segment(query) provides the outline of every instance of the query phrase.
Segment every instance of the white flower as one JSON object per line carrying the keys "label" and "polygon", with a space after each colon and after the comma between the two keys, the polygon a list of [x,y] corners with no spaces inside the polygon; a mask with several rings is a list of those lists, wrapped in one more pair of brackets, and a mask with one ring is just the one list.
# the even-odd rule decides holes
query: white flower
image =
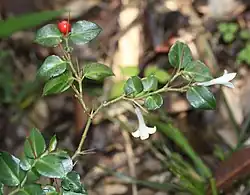
{"label": "white flower", "polygon": [[132,132],[132,136],[138,138],[136,137],[140,137],[141,140],[145,140],[145,139],[149,138],[149,134],[152,134],[156,132],[156,127],[150,127],[146,126],[143,116],[139,108],[137,106],[135,109],[135,112],[137,116],[139,122],[139,126],[137,130],[134,132]]}
{"label": "white flower", "polygon": [[232,82],[229,82],[234,79],[236,75],[236,73],[228,73],[227,70],[224,70],[224,74],[223,75],[219,77],[206,82],[195,83],[197,84],[195,85],[204,86],[209,86],[217,84],[220,84],[226,86],[230,88],[234,88],[234,86]]}

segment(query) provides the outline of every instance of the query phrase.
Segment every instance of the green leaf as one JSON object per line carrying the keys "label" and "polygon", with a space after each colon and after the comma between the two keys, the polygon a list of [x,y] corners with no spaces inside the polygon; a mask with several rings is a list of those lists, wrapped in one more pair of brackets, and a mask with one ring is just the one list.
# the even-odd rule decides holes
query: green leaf
{"label": "green leaf", "polygon": [[166,83],[170,78],[170,76],[167,71],[164,70],[159,68],[156,66],[149,66],[145,69],[144,74],[147,78],[149,75],[153,75],[157,78],[160,83]]}
{"label": "green leaf", "polygon": [[197,61],[193,61],[188,64],[185,68],[183,72],[183,73],[188,80],[193,81],[200,82],[207,81],[213,79],[213,78],[208,67],[202,62],[198,60]]}
{"label": "green leaf", "polygon": [[56,46],[60,43],[62,42],[62,35],[61,33],[55,24],[47,24],[37,31],[35,39],[35,42],[41,45],[48,47],[52,47]]}
{"label": "green leaf", "polygon": [[223,36],[223,40],[227,43],[231,43],[235,38],[235,35],[233,33],[227,32],[229,33],[225,33]]}
{"label": "green leaf", "polygon": [[149,96],[146,98],[144,103],[145,107],[149,110],[155,110],[161,107],[163,103],[163,99],[161,95],[157,94],[151,96]]}
{"label": "green leaf", "polygon": [[247,29],[240,31],[240,38],[244,40],[249,40],[250,38],[250,31]]}
{"label": "green leaf", "polygon": [[4,191],[4,183],[3,185],[0,181],[0,195],[3,195]]}
{"label": "green leaf", "polygon": [[30,184],[36,182],[40,177],[41,176],[34,167],[27,172],[27,177],[26,184]]}
{"label": "green leaf", "polygon": [[228,31],[228,24],[226,23],[220,23],[218,26],[219,31],[222,33],[224,33]]}
{"label": "green leaf", "polygon": [[41,133],[38,129],[34,128],[33,128],[30,133],[30,136],[26,138],[24,145],[24,151],[25,155],[29,158],[35,159],[39,157],[45,150],[46,148],[45,141]]}
{"label": "green leaf", "polygon": [[63,179],[61,184],[63,189],[65,190],[63,191],[77,192],[75,193],[87,194],[87,193],[82,184],[81,185],[80,176],[77,172],[73,171],[71,173],[70,171],[64,179]]}
{"label": "green leaf", "polygon": [[58,56],[54,55],[52,55],[47,57],[38,71],[38,76],[43,77],[47,79],[58,76],[65,72],[67,67],[67,62],[63,60]]}
{"label": "green leaf", "polygon": [[234,34],[238,31],[239,27],[237,23],[229,23],[228,27],[228,31]]}
{"label": "green leaf", "polygon": [[52,154],[56,156],[62,160],[61,162],[63,166],[66,173],[71,172],[73,168],[73,162],[69,155],[68,155],[66,151],[60,150],[58,150],[51,153]]}
{"label": "green leaf", "polygon": [[59,193],[57,192],[55,187],[53,186],[45,186],[43,189],[44,193],[47,195],[59,195]]}
{"label": "green leaf", "polygon": [[154,74],[160,69],[158,67],[154,65],[153,66],[149,65],[151,66],[147,66],[144,71],[144,76],[148,77],[148,76],[152,75],[156,75]]}
{"label": "green leaf", "polygon": [[159,69],[156,73],[155,71],[155,76],[158,80],[160,83],[166,83],[170,78],[171,77],[168,73],[168,72],[162,69]]}
{"label": "green leaf", "polygon": [[116,81],[116,82],[112,84],[112,87],[110,91],[110,97],[108,98],[112,99],[117,97],[123,94],[123,87],[126,81],[124,80],[120,80],[122,81]]}
{"label": "green leaf", "polygon": [[45,195],[44,191],[42,190],[41,185],[37,184],[32,184],[24,186],[24,188],[22,188],[16,193],[14,194],[21,195]]}
{"label": "green leaf", "polygon": [[250,57],[249,59],[250,51],[250,46],[249,44],[237,54],[237,59],[238,63],[246,62],[249,66],[250,63]]}
{"label": "green leaf", "polygon": [[36,26],[47,21],[49,21],[57,17],[63,13],[65,11],[42,11],[44,12],[28,13],[30,14],[19,15],[14,17],[10,17],[6,20],[1,20],[0,23],[0,27],[1,31],[0,32],[0,36],[1,38],[5,37],[9,37],[12,33],[22,30],[28,29]]}
{"label": "green leaf", "polygon": [[31,169],[34,162],[34,159],[28,158],[27,156],[23,155],[21,158],[20,163],[20,167],[25,171],[27,171]]}
{"label": "green leaf", "polygon": [[66,158],[61,157],[54,154],[49,154],[39,159],[35,165],[35,167],[39,174],[40,174],[46,177],[53,178],[61,178],[65,177],[68,172],[69,172],[68,165],[70,165],[71,169],[73,168],[73,164],[71,159],[69,158],[66,159]]}
{"label": "green leaf", "polygon": [[158,82],[157,78],[153,75],[151,75],[147,77],[142,79],[141,81],[143,85],[143,91],[148,92],[157,90],[158,86]]}
{"label": "green leaf", "polygon": [[55,134],[50,140],[49,147],[49,152],[51,152],[55,150],[57,146],[57,139]]}
{"label": "green leaf", "polygon": [[43,94],[44,96],[52,94],[56,94],[61,93],[69,89],[73,81],[73,79],[71,73],[72,72],[67,71],[66,72],[58,76],[47,81],[43,89]]}
{"label": "green leaf", "polygon": [[98,36],[102,29],[96,24],[88,21],[82,20],[83,21],[79,21],[72,25],[72,28],[70,36],[70,40],[75,44],[85,44],[89,42]]}
{"label": "green leaf", "polygon": [[192,87],[188,90],[186,95],[189,102],[194,108],[205,109],[215,109],[216,107],[216,100],[211,92],[206,87],[202,86],[195,86],[193,87]]}
{"label": "green leaf", "polygon": [[143,91],[143,86],[141,80],[138,76],[133,76],[129,78],[125,83],[123,88],[124,90],[125,95],[130,96],[135,96],[141,92]]}
{"label": "green leaf", "polygon": [[85,77],[89,79],[96,80],[102,80],[107,77],[109,76],[113,76],[114,74],[111,69],[107,66],[99,63],[91,62],[93,63],[87,63],[84,68],[83,72],[84,76]]}
{"label": "green leaf", "polygon": [[179,184],[183,186],[183,187],[187,189],[185,190],[190,192],[190,194],[197,194],[195,195],[202,194],[206,194],[206,179],[202,178],[197,172],[193,166],[188,161],[184,160],[180,154],[171,152],[168,159],[168,167],[174,175],[175,175],[180,178]]}
{"label": "green leaf", "polygon": [[177,41],[170,49],[168,56],[170,64],[174,67],[177,68],[185,68],[192,60],[192,55],[190,50],[187,44],[185,44],[181,42]]}
{"label": "green leaf", "polygon": [[1,183],[8,186],[16,186],[20,184],[20,183],[23,179],[25,175],[24,176],[24,171],[20,168],[19,163],[20,165],[20,160],[15,157],[11,155],[6,152],[0,152],[0,171],[1,169],[0,178],[0,183]]}
{"label": "green leaf", "polygon": [[127,66],[125,67],[121,67],[121,71],[124,76],[129,76],[129,77],[133,76],[137,76],[139,73],[139,67],[137,66]]}

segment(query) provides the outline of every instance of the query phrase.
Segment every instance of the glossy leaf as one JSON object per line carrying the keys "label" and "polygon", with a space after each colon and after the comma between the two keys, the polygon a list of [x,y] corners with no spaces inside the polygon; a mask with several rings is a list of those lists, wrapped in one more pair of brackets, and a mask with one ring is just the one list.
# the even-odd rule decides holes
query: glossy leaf
{"label": "glossy leaf", "polygon": [[58,76],[62,74],[66,71],[67,66],[67,62],[63,60],[58,56],[54,55],[52,55],[47,57],[38,71],[38,76],[48,79],[54,77]]}
{"label": "glossy leaf", "polygon": [[137,76],[133,76],[129,78],[125,83],[123,89],[124,89],[124,93],[128,96],[135,96],[141,92],[143,91],[143,85],[140,78]]}
{"label": "glossy leaf", "polygon": [[51,152],[55,150],[57,146],[57,139],[55,134],[50,140],[49,147],[49,152]]}
{"label": "glossy leaf", "polygon": [[148,92],[157,90],[158,86],[158,82],[157,78],[153,75],[151,75],[147,77],[142,79],[141,81],[143,85],[143,91]]}
{"label": "glossy leaf", "polygon": [[149,110],[155,110],[161,107],[163,103],[163,99],[161,95],[157,94],[151,96],[149,96],[146,98],[144,103],[145,107]]}
{"label": "glossy leaf", "polygon": [[216,100],[211,92],[206,87],[202,86],[193,86],[195,87],[191,87],[187,92],[186,96],[189,102],[194,108],[203,109],[215,109],[216,107]]}
{"label": "glossy leaf", "polygon": [[170,64],[174,67],[177,68],[185,68],[192,60],[192,55],[190,50],[187,44],[177,41],[170,49],[168,56]]}
{"label": "glossy leaf", "polygon": [[45,195],[44,191],[42,190],[41,185],[37,184],[29,184],[31,185],[27,185],[22,188],[16,193],[14,194],[19,195]]}
{"label": "glossy leaf", "polygon": [[89,42],[98,36],[102,29],[96,24],[88,21],[83,20],[77,22],[72,25],[72,28],[70,36],[70,40],[75,44],[85,44]]}
{"label": "glossy leaf", "polygon": [[44,193],[47,195],[59,195],[59,193],[57,192],[55,187],[53,186],[45,186],[43,189]]}
{"label": "glossy leaf", "polygon": [[20,160],[15,157],[11,155],[6,152],[0,152],[0,171],[1,169],[0,178],[0,183],[3,183],[4,185],[11,186],[16,186],[20,184],[20,183],[23,179],[25,175],[24,171],[19,167]]}
{"label": "glossy leaf", "polygon": [[71,173],[70,171],[64,179],[63,179],[61,184],[63,189],[68,192],[70,191],[71,192],[79,193],[83,194],[87,194],[87,193],[82,184],[81,185],[80,176],[77,172],[73,171]]}
{"label": "glossy leaf", "polygon": [[47,81],[43,89],[43,94],[44,96],[48,95],[61,93],[69,89],[73,81],[73,79],[70,73],[71,72],[66,71],[66,72],[58,76]]}
{"label": "glossy leaf", "polygon": [[0,29],[1,29],[0,33],[0,37],[8,37],[13,33],[22,30],[28,29],[36,26],[47,21],[49,21],[57,17],[63,13],[65,11],[42,11],[44,12],[28,13],[30,14],[19,15],[14,17],[10,17],[6,20],[1,20],[0,23]]}
{"label": "glossy leaf", "polygon": [[193,61],[188,64],[185,68],[183,72],[183,74],[187,77],[184,77],[189,79],[187,80],[199,82],[207,81],[213,79],[213,78],[208,67],[202,62],[198,60],[199,61]]}
{"label": "glossy leaf", "polygon": [[20,167],[25,171],[27,171],[31,169],[34,162],[34,159],[28,158],[27,156],[23,155],[21,158],[20,163]]}
{"label": "glossy leaf", "polygon": [[101,64],[93,62],[91,63],[89,63],[85,64],[84,70],[83,71],[84,77],[89,78],[87,79],[98,80],[102,80],[107,77],[109,76],[113,76],[114,74],[111,69],[111,68],[108,67],[108,66]]}
{"label": "glossy leaf", "polygon": [[[49,154],[39,159],[35,165],[35,167],[39,174],[40,174],[46,177],[53,178],[61,178],[65,177],[68,172],[72,170],[73,166],[72,160],[69,158],[65,158],[61,156],[58,156],[54,154]],[[69,164],[70,166],[71,169],[69,169]]]}
{"label": "glossy leaf", "polygon": [[30,158],[34,159],[39,157],[45,150],[46,148],[45,141],[41,133],[38,129],[34,128],[33,128],[30,133],[29,137],[26,138],[24,145],[24,152],[27,157]]}
{"label": "glossy leaf", "polygon": [[63,166],[66,173],[66,174],[72,171],[73,167],[73,162],[69,155],[68,155],[66,151],[62,151],[58,150],[60,151],[56,151],[52,153],[54,155],[61,159],[62,161],[61,160],[62,166]]}
{"label": "glossy leaf", "polygon": [[35,39],[35,42],[41,45],[48,47],[52,47],[56,46],[60,43],[62,42],[62,35],[59,30],[55,24],[47,24],[37,31]]}

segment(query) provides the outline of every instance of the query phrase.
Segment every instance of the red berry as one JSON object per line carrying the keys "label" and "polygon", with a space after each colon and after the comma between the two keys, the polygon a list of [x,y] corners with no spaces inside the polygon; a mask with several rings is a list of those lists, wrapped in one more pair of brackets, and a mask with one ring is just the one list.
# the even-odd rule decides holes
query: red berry
{"label": "red berry", "polygon": [[68,21],[64,20],[58,23],[58,27],[59,31],[65,35],[67,35],[69,31],[70,33],[71,29],[71,25]]}

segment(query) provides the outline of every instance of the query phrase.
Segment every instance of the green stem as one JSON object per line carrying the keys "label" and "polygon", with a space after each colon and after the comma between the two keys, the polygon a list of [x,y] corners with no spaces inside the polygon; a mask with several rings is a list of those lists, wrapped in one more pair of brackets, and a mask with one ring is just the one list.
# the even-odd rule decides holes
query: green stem
{"label": "green stem", "polygon": [[[72,157],[72,159],[74,159],[80,154],[81,154],[85,139],[86,139],[87,134],[89,130],[90,125],[93,119],[100,110],[105,107],[118,101],[123,99],[124,97],[124,95],[121,96],[108,102],[105,102],[100,105],[94,112],[91,112],[87,121],[87,123],[84,130],[82,135],[81,138],[80,142],[77,149]],[[81,100],[83,99],[79,99],[79,100],[81,103],[82,104]]]}
{"label": "green stem", "polygon": [[189,84],[180,88],[173,88],[164,86],[163,88],[157,90],[143,95],[135,98],[133,99],[141,99],[149,96],[152,95],[165,92],[183,92],[187,91],[188,87],[189,89]]}
{"label": "green stem", "polygon": [[9,193],[9,195],[13,195],[17,193],[20,189],[18,188]]}
{"label": "green stem", "polygon": [[178,69],[176,73],[169,81],[163,88],[167,88],[174,80],[182,74]]}
{"label": "green stem", "polygon": [[79,97],[78,98],[85,111],[87,111],[87,107],[83,99],[82,84],[82,79],[80,78],[78,79],[79,91]]}
{"label": "green stem", "polygon": [[90,116],[88,119],[88,120],[83,133],[79,144],[77,149],[72,157],[73,160],[80,154],[85,140],[89,129],[91,123],[93,118]]}
{"label": "green stem", "polygon": [[212,195],[218,195],[218,193],[215,180],[214,178],[210,178],[210,183],[212,191]]}
{"label": "green stem", "polygon": [[112,104],[117,102],[123,99],[124,99],[125,95],[123,93],[123,95],[116,98],[107,102],[103,102],[95,111],[92,116],[94,117],[101,109]]}

